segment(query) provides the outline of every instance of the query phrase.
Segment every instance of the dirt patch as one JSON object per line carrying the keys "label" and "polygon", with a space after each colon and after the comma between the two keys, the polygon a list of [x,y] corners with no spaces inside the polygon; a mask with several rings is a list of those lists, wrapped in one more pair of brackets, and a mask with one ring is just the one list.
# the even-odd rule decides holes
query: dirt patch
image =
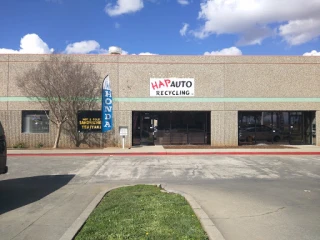
{"label": "dirt patch", "polygon": [[250,145],[234,146],[230,147],[228,146],[223,146],[219,147],[207,145],[164,145],[162,146],[166,149],[230,149],[254,149],[287,149],[291,148],[295,149],[296,147],[291,146],[279,145]]}

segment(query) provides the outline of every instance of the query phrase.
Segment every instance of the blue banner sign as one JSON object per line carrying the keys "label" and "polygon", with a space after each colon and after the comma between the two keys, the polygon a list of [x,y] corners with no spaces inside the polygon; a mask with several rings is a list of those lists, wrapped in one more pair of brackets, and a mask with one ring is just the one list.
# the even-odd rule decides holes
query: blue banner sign
{"label": "blue banner sign", "polygon": [[102,89],[102,129],[101,129],[103,133],[108,131],[112,129],[113,125],[112,120],[112,111],[113,107],[112,100],[112,92],[110,88],[110,85],[109,76],[106,76],[103,82]]}

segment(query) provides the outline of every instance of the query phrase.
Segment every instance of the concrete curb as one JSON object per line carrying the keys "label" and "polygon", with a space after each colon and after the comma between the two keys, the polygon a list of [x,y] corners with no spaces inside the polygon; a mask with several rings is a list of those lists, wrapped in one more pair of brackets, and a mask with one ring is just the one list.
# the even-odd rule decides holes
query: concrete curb
{"label": "concrete curb", "polygon": [[7,156],[17,157],[22,156],[33,156],[37,157],[42,156],[155,156],[155,155],[159,156],[163,156],[192,155],[320,155],[320,152],[284,152],[253,152],[255,151],[249,152],[198,152],[194,151],[196,152],[149,152],[115,153],[8,153]]}
{"label": "concrete curb", "polygon": [[60,239],[61,240],[72,240],[81,228],[92,212],[100,202],[105,195],[106,194],[110,191],[117,188],[109,188],[111,189],[104,190],[99,193],[91,202],[86,208],[75,221],[67,230]]}
{"label": "concrete curb", "polygon": [[[197,216],[204,230],[207,234],[210,240],[225,240],[225,239],[208,216],[202,209],[200,205],[193,199],[193,197],[185,193],[180,192],[173,190],[169,190],[162,187],[161,184],[148,184],[151,185],[156,185],[161,188],[163,188],[166,192],[170,192],[175,193],[181,195],[186,199]],[[104,196],[109,192],[115,189],[128,186],[127,184],[122,186],[118,186],[113,188],[109,188],[100,192],[91,202],[86,208],[74,222],[67,230],[59,240],[72,240],[79,231],[92,212],[97,206],[101,201]]]}
{"label": "concrete curb", "polygon": [[164,189],[168,192],[170,192],[178,194],[183,196],[188,202],[197,216],[204,230],[207,234],[210,240],[225,240],[225,239],[221,233],[217,228],[209,217],[203,210],[199,204],[197,203],[193,197],[185,193],[180,192],[173,190],[168,190]]}

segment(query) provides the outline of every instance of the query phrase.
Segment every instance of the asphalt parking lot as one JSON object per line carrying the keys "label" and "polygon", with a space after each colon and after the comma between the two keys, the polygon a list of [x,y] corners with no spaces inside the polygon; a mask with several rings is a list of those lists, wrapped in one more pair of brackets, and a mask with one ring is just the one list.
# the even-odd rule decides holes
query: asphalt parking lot
{"label": "asphalt parking lot", "polygon": [[320,158],[315,156],[200,156],[127,156],[65,157],[58,156],[44,157],[8,157],[9,174],[0,176],[0,233],[1,239],[59,239],[99,193],[108,189],[119,186],[141,183],[156,184],[161,183],[165,188],[186,193],[192,196],[198,202],[226,239],[320,239]]}

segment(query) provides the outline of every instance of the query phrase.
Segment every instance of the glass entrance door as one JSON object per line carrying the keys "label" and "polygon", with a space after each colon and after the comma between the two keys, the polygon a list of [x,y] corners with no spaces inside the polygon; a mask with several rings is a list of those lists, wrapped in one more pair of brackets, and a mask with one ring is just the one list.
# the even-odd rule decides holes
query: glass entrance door
{"label": "glass entrance door", "polygon": [[289,112],[289,117],[290,135],[290,139],[289,137],[290,144],[304,144],[304,133],[303,135],[304,130],[303,117],[302,112]]}
{"label": "glass entrance door", "polygon": [[134,111],[132,114],[132,145],[163,145],[199,144],[210,144],[210,135],[211,137],[210,128],[210,112],[204,112],[196,111],[192,112],[182,111],[157,111],[144,112]]}
{"label": "glass entrance door", "polygon": [[155,135],[154,128],[155,119],[153,115],[149,113],[141,113],[141,127],[140,125],[141,130],[140,135],[141,133],[141,140],[140,144],[143,145],[154,145],[154,139]]}
{"label": "glass entrance door", "polygon": [[132,144],[135,145],[154,145],[156,139],[157,121],[158,123],[157,117],[155,114],[151,114],[146,112],[133,112],[132,119]]}

